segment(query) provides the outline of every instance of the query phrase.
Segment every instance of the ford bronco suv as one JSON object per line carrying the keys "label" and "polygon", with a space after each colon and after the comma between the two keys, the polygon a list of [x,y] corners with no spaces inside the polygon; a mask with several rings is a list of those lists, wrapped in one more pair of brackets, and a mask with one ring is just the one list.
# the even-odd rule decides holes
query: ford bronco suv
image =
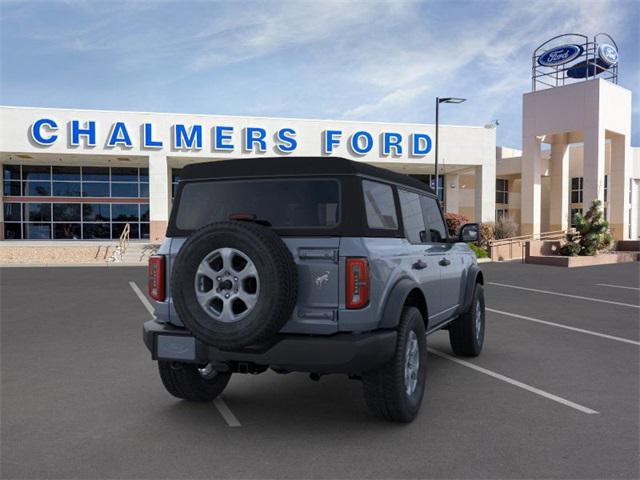
{"label": "ford bronco suv", "polygon": [[373,414],[388,420],[406,422],[413,420],[419,410],[425,386],[427,334],[447,328],[454,353],[474,357],[482,351],[485,329],[483,278],[472,251],[465,243],[478,240],[478,224],[463,225],[458,238],[450,239],[436,195],[420,180],[358,162],[337,158],[296,158],[286,157],[220,161],[190,165],[182,170],[164,244],[149,262],[149,292],[155,303],[155,319],[144,323],[144,341],[159,366],[160,377],[168,392],[176,397],[193,401],[211,401],[221,394],[233,373],[260,373],[270,369],[278,373],[308,372],[313,380],[330,373],[341,373],[362,381],[366,404]]}

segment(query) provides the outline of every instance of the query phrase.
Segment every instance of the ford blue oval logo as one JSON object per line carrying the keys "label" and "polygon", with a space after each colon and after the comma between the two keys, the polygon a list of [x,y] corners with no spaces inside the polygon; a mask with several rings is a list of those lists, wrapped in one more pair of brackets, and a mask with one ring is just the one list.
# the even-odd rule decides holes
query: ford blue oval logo
{"label": "ford blue oval logo", "polygon": [[583,51],[583,47],[578,45],[570,44],[559,46],[549,50],[540,55],[537,62],[542,66],[552,67],[567,63],[575,59],[581,55]]}
{"label": "ford blue oval logo", "polygon": [[598,58],[608,66],[615,65],[618,61],[618,53],[617,49],[613,46],[609,44],[601,44],[598,49]]}

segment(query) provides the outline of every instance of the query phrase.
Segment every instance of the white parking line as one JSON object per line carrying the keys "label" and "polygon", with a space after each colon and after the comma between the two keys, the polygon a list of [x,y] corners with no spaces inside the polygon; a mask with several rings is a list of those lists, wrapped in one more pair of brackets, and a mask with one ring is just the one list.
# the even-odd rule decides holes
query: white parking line
{"label": "white parking line", "polygon": [[486,308],[486,311],[533,322],[565,329],[578,332],[612,340],[630,344],[640,346],[640,342],[615,336],[600,333],[584,329],[569,326],[530,317],[512,313],[494,309]]}
{"label": "white parking line", "polygon": [[602,286],[614,288],[626,289],[640,291],[640,288],[636,287],[625,286],[619,285],[610,284],[600,283],[595,284],[598,286]]}
{"label": "white parking line", "polygon": [[440,351],[432,348],[426,349],[431,353],[477,371],[484,374],[505,382],[561,404],[587,414],[597,414],[600,412],[570,401],[537,388],[500,374],[466,361],[460,359]]}
{"label": "white parking line", "polygon": [[621,306],[630,307],[640,309],[640,305],[630,304],[612,301],[603,299],[581,296],[549,291],[525,287],[506,284],[492,282],[488,282],[488,284],[498,286],[534,292],[577,299],[595,302],[610,304]]}
{"label": "white parking line", "polygon": [[135,282],[131,281],[130,280],[129,284],[131,288],[137,296],[143,305],[151,315],[154,318],[156,318],[153,306],[151,304],[147,298],[140,289]]}
{"label": "white parking line", "polygon": [[222,398],[223,397],[217,397],[213,402],[215,406],[218,410],[230,428],[231,427],[241,427],[241,424],[229,408]]}

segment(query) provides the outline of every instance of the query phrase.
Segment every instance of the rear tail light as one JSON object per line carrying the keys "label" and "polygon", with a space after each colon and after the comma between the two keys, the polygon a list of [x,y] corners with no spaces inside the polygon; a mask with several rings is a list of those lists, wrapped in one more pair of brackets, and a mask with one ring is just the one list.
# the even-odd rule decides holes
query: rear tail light
{"label": "rear tail light", "polygon": [[165,301],[165,259],[164,255],[154,255],[149,257],[148,274],[148,284],[149,294],[151,298],[157,301]]}
{"label": "rear tail light", "polygon": [[368,261],[364,258],[348,258],[346,262],[346,307],[349,309],[357,309],[365,307],[369,301],[370,290]]}

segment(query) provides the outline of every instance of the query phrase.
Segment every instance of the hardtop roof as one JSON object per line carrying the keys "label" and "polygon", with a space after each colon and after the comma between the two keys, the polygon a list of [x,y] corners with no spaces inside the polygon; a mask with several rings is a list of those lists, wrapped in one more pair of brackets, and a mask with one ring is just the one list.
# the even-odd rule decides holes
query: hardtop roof
{"label": "hardtop roof", "polygon": [[433,190],[425,183],[412,177],[385,169],[373,166],[363,162],[354,161],[339,157],[267,157],[216,161],[186,165],[180,173],[180,180],[194,180],[236,178],[324,175],[361,175],[375,178],[389,182],[407,186],[433,194]]}

